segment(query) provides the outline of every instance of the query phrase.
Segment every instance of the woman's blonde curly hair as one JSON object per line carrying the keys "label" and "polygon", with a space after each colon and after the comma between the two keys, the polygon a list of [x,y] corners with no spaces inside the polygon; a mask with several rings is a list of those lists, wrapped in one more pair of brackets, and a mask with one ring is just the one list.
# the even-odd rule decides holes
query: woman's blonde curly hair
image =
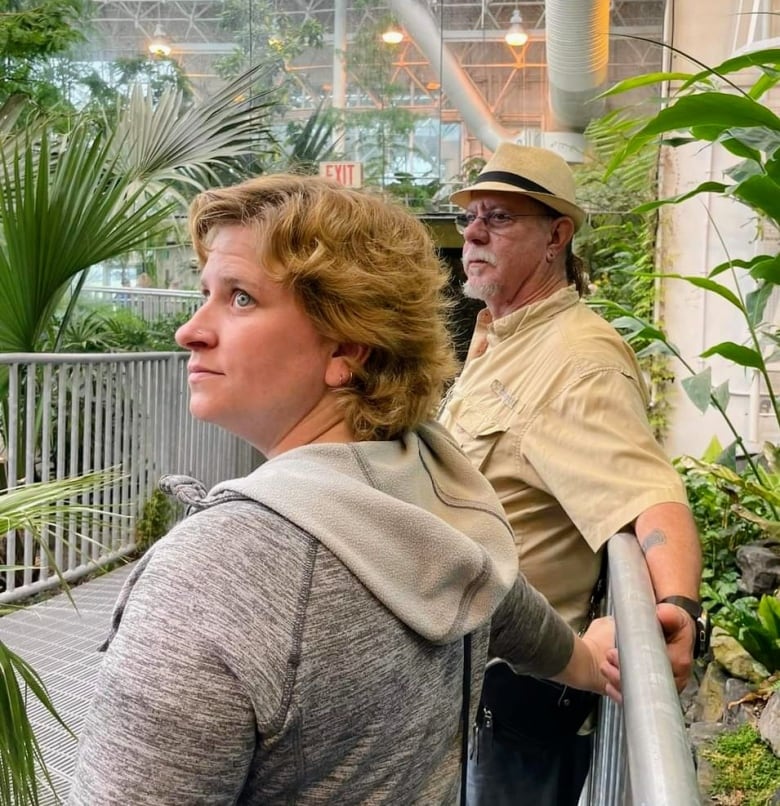
{"label": "woman's blonde curly hair", "polygon": [[190,229],[195,249],[202,266],[217,228],[235,225],[254,227],[258,233],[258,263],[269,277],[292,289],[320,334],[338,342],[365,345],[370,351],[365,363],[351,363],[352,383],[339,392],[345,418],[357,440],[387,440],[431,418],[447,385],[458,369],[448,325],[452,303],[446,294],[448,275],[425,226],[402,207],[365,192],[348,189],[318,177],[276,174],[253,179],[232,187],[207,191],[197,196],[190,207]]}

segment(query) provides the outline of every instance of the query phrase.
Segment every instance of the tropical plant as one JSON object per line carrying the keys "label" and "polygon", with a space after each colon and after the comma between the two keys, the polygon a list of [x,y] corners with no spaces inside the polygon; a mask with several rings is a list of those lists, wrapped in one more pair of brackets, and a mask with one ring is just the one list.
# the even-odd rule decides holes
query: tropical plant
{"label": "tropical plant", "polygon": [[[21,657],[0,640],[0,806],[39,806],[42,782],[54,791],[52,781],[46,768],[41,749],[28,716],[29,698],[34,697],[65,729],[70,732],[59,716],[40,675]],[[47,554],[50,566],[59,574],[48,544],[48,531],[65,513],[93,519],[102,515],[87,504],[77,504],[78,497],[115,481],[117,475],[109,471],[74,478],[27,485],[0,493],[0,545],[5,542],[7,533],[19,529],[29,530],[35,537],[40,551]],[[0,573],[18,571],[14,558],[2,559],[4,551],[0,555]],[[0,609],[0,616],[11,608]]]}
{"label": "tropical plant", "polygon": [[35,107],[49,109],[63,101],[62,93],[55,84],[42,75],[42,69],[51,57],[66,51],[75,44],[83,41],[87,4],[82,0],[41,0],[36,4],[6,0],[0,0],[0,93],[0,106],[11,97],[18,95],[29,98]]}
{"label": "tropical plant", "polygon": [[[693,143],[712,148],[723,148],[736,159],[723,180],[706,179],[692,190],[674,197],[643,203],[636,212],[650,214],[663,205],[678,204],[704,193],[719,195],[747,208],[755,217],[757,226],[780,226],[780,118],[764,103],[767,91],[780,81],[780,49],[764,49],[732,58],[713,68],[697,63],[702,69],[694,73],[656,73],[624,81],[608,92],[613,94],[668,81],[674,86],[661,111],[639,124],[610,164],[612,171],[654,142],[672,148]],[[709,363],[701,370],[670,341],[659,325],[620,305],[612,305],[617,317],[612,323],[625,330],[630,341],[642,340],[645,353],[663,352],[674,356],[688,374],[680,383],[693,404],[702,412],[712,407],[720,413],[733,439],[724,450],[714,439],[703,462],[685,459],[686,472],[709,480],[726,499],[725,513],[742,521],[704,535],[711,540],[701,595],[713,611],[713,619],[738,640],[771,671],[780,668],[780,604],[771,596],[760,601],[740,595],[731,549],[746,536],[780,535],[780,478],[777,447],[767,444],[762,457],[752,456],[741,432],[727,411],[730,398],[728,382],[714,384]],[[723,341],[707,347],[697,358],[705,360],[715,356],[745,371],[757,373],[766,388],[771,413],[780,426],[780,407],[768,366],[776,357],[780,339],[776,328],[765,320],[765,308],[780,280],[780,255],[762,254],[746,260],[732,257],[722,242],[726,260],[711,268],[704,277],[665,272],[657,276],[686,283],[726,302],[737,313],[744,327],[745,342]],[[731,79],[735,73],[748,82],[746,90]]]}
{"label": "tropical plant", "polygon": [[[611,95],[666,80],[680,83],[666,105],[633,134],[611,164],[612,169],[625,162],[652,141],[673,147],[695,142],[721,146],[741,160],[727,172],[727,181],[706,180],[687,193],[643,204],[636,210],[645,214],[667,204],[677,204],[703,193],[722,195],[748,207],[758,219],[780,228],[780,118],[761,101],[768,90],[780,81],[780,49],[765,49],[734,57],[717,66],[692,73],[656,73],[623,81],[607,93]],[[746,344],[724,341],[709,347],[700,354],[700,358],[718,356],[746,370],[755,370],[763,379],[774,416],[780,425],[780,409],[768,368],[769,351],[780,344],[778,334],[763,321],[768,299],[780,281],[780,256],[764,254],[746,260],[730,258],[714,267],[703,277],[664,272],[665,279],[678,279],[722,298],[738,312],[746,328]],[[727,382],[714,387],[709,366],[697,373],[659,329],[625,310],[622,322],[633,338],[645,338],[676,355],[692,376],[682,383],[690,399],[703,411],[711,405],[723,414],[735,440],[725,456],[733,456],[737,446],[747,457],[751,468],[757,476],[756,464],[751,461],[740,434],[725,412],[730,396]],[[757,68],[760,74],[745,91],[728,77],[747,68]],[[733,289],[716,278],[731,275]],[[745,280],[754,288],[745,294]]]}
{"label": "tropical plant", "polygon": [[304,122],[292,121],[287,124],[285,137],[281,145],[283,168],[316,175],[319,162],[338,159],[340,155],[338,148],[343,147],[343,143],[339,146],[334,142],[339,121],[335,111],[324,106],[324,101],[321,101],[317,108]]}
{"label": "tropical plant", "polygon": [[57,137],[44,130],[38,139],[34,133],[12,138],[0,155],[0,288],[0,351],[33,351],[70,283],[92,265],[142,246],[151,237],[170,226],[173,210],[186,203],[186,192],[203,188],[214,176],[215,169],[229,170],[233,159],[262,147],[268,140],[264,122],[268,103],[257,98],[253,107],[235,103],[236,95],[257,76],[253,69],[202,105],[188,107],[180,91],[166,90],[156,104],[138,88],[132,94],[113,131],[96,131],[87,124],[78,125],[67,136]]}
{"label": "tropical plant", "polygon": [[749,652],[752,657],[763,665],[770,674],[780,669],[780,600],[773,596],[763,595],[754,611],[751,607],[730,606],[719,611],[715,618],[717,624],[723,628],[738,641]]}
{"label": "tropical plant", "polygon": [[[214,180],[216,171],[231,172],[237,157],[260,150],[269,142],[267,97],[254,96],[252,103],[236,103],[236,99],[259,75],[254,68],[201,105],[190,106],[180,91],[166,89],[157,103],[136,89],[123,107],[113,129],[95,129],[90,119],[80,122],[66,135],[51,134],[44,126],[18,134],[0,132],[0,289],[0,352],[29,352],[39,349],[65,294],[71,292],[71,301],[61,318],[53,347],[58,350],[89,267],[142,246],[171,225],[173,213],[186,203],[188,195]],[[10,422],[6,375],[0,375],[0,428]],[[25,416],[20,410],[12,415],[19,421]],[[24,461],[20,444],[17,455]],[[6,467],[1,472],[17,471]]]}
{"label": "tropical plant", "polygon": [[136,533],[135,540],[138,551],[142,553],[152,546],[159,539],[166,534],[177,512],[176,506],[168,495],[157,487],[144,503],[139,517],[136,524]]}
{"label": "tropical plant", "polygon": [[221,77],[231,78],[245,71],[249,65],[259,65],[263,67],[265,79],[262,84],[258,81],[249,91],[263,93],[267,85],[276,87],[274,98],[277,113],[282,113],[290,101],[290,97],[298,85],[286,71],[286,65],[307,48],[318,48],[322,46],[324,32],[321,25],[312,15],[302,15],[301,22],[296,22],[292,15],[278,13],[277,4],[271,0],[225,0],[222,6],[219,25],[236,43],[236,50],[216,62],[216,70]]}
{"label": "tropical plant", "polygon": [[[607,302],[630,310],[638,317],[654,320],[656,307],[656,284],[654,276],[656,216],[634,212],[637,203],[655,200],[657,149],[654,144],[648,144],[637,152],[631,160],[617,166],[605,180],[604,172],[638,127],[638,120],[618,110],[591,122],[585,133],[589,147],[589,160],[576,169],[578,197],[589,212],[586,224],[576,237],[575,248],[587,267],[591,295],[587,301],[611,320],[616,314]],[[649,421],[657,438],[663,439],[667,432],[669,407],[666,390],[671,378],[667,358],[650,350],[638,360],[649,379],[651,396],[648,412]],[[639,352],[648,344],[636,339],[632,346]]]}

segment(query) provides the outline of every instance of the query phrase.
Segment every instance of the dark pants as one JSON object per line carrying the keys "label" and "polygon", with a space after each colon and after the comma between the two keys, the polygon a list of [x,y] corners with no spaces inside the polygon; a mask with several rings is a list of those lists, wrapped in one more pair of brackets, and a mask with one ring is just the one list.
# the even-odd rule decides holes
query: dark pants
{"label": "dark pants", "polygon": [[531,745],[519,746],[514,739],[511,744],[502,742],[494,736],[483,734],[480,738],[478,755],[472,752],[468,767],[467,806],[576,806],[589,769],[592,743],[592,735],[576,735],[562,739],[553,746]]}

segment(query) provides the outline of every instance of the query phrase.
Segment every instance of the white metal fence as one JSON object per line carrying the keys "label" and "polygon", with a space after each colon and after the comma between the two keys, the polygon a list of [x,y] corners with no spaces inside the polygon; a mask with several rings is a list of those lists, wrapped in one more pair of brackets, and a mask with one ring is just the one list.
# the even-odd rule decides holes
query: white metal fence
{"label": "white metal fence", "polygon": [[110,306],[115,310],[129,310],[147,322],[153,322],[165,317],[181,314],[191,315],[198,307],[203,297],[198,291],[168,289],[89,286],[84,286],[79,293],[79,303],[98,303]]}
{"label": "white metal fence", "polygon": [[[215,427],[196,421],[189,415],[186,370],[187,353],[89,354],[0,354],[0,385],[8,391],[0,412],[0,468],[10,489],[29,482],[64,478],[118,466],[122,476],[108,486],[78,500],[108,514],[86,524],[72,515],[63,514],[49,537],[49,551],[66,580],[73,580],[134,550],[136,522],[162,474],[174,472],[194,475],[209,486],[225,478],[245,475],[260,459],[248,445]],[[15,601],[59,583],[45,552],[37,551],[32,533],[19,531],[5,535],[5,563],[0,539],[0,566],[15,566],[0,573],[0,601]]]}

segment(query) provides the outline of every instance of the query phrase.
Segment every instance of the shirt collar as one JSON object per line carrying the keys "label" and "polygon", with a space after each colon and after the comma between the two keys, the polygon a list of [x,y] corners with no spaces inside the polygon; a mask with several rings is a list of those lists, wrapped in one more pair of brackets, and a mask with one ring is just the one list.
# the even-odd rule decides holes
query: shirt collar
{"label": "shirt collar", "polygon": [[[487,307],[480,311],[477,317],[472,345],[480,343],[491,347],[510,337],[516,333],[547,319],[579,302],[579,296],[574,286],[570,285],[555,292],[550,296],[526,306],[520,308],[494,321]],[[484,352],[484,347],[479,353]]]}

